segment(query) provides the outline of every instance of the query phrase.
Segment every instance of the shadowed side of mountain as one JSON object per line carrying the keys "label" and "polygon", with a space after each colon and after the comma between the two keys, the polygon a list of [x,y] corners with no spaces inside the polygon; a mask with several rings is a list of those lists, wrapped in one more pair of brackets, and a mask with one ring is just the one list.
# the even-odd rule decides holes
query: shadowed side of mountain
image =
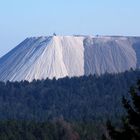
{"label": "shadowed side of mountain", "polygon": [[84,65],[85,75],[94,74],[100,75],[106,73],[118,73],[123,72],[132,68],[132,69],[136,69],[136,65],[137,61],[136,54],[130,43],[127,38],[120,38],[106,37],[103,37],[99,38],[86,38],[84,41],[84,57],[85,63]]}

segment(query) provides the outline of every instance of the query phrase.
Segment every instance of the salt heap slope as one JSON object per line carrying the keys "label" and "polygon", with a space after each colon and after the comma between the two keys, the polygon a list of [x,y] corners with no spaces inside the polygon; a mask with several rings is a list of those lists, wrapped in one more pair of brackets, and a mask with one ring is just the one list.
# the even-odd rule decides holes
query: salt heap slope
{"label": "salt heap slope", "polygon": [[24,41],[7,54],[0,59],[0,81],[19,81],[26,80],[31,81],[35,79],[57,78],[62,78],[67,76],[71,77],[75,76],[79,76],[92,74],[96,74],[100,75],[106,73],[106,72],[111,73],[116,73],[123,72],[132,68],[134,69],[139,68],[140,64],[140,38],[136,37],[116,37],[102,36],[98,37],[78,36],[50,36],[48,37],[34,37],[25,39]]}

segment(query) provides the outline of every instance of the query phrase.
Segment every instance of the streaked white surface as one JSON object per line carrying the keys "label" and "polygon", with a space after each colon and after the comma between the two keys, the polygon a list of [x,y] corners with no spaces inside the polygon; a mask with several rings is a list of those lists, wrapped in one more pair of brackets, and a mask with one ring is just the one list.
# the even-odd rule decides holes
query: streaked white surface
{"label": "streaked white surface", "polygon": [[17,81],[26,80],[31,81],[34,79],[44,79],[48,78],[52,79],[54,77],[58,79],[67,76],[71,77],[74,76],[79,76],[92,74],[96,74],[100,75],[106,72],[111,73],[116,73],[123,72],[132,68],[135,69],[139,67],[140,61],[140,38],[120,37],[98,36],[90,37],[92,36],[51,36],[49,37],[36,37],[28,38],[25,40],[14,49],[0,59],[0,81],[6,81],[8,80],[13,81]]}

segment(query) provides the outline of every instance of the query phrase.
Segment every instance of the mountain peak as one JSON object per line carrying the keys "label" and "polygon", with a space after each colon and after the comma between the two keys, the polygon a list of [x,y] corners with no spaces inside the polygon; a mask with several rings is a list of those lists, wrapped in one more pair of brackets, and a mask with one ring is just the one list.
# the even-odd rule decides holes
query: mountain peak
{"label": "mountain peak", "polygon": [[132,68],[135,69],[140,66],[140,38],[126,37],[101,36],[68,36],[52,35],[54,36],[49,36],[31,37],[27,38],[21,43],[11,51],[0,59],[0,80],[5,81],[9,80],[12,81],[17,81],[26,80],[31,81],[34,79],[57,78],[61,78],[67,76],[71,77],[75,76],[79,76],[92,74],[96,74],[100,75],[106,73],[106,72],[111,73],[116,73],[123,72]]}

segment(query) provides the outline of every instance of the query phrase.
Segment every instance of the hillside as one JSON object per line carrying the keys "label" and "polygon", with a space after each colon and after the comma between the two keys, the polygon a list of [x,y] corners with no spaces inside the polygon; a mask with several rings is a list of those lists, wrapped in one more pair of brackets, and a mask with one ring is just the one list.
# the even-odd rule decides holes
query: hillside
{"label": "hillside", "polygon": [[90,36],[51,36],[47,37],[33,37],[25,39],[24,41],[7,54],[0,59],[0,81],[20,81],[24,80],[31,81],[34,79],[44,79],[48,78],[51,79],[55,77],[56,79],[61,78],[68,76],[68,77],[79,76],[94,74],[101,75],[107,72],[110,73],[118,73],[123,72],[127,70],[139,68],[140,64],[140,37],[128,37]]}

